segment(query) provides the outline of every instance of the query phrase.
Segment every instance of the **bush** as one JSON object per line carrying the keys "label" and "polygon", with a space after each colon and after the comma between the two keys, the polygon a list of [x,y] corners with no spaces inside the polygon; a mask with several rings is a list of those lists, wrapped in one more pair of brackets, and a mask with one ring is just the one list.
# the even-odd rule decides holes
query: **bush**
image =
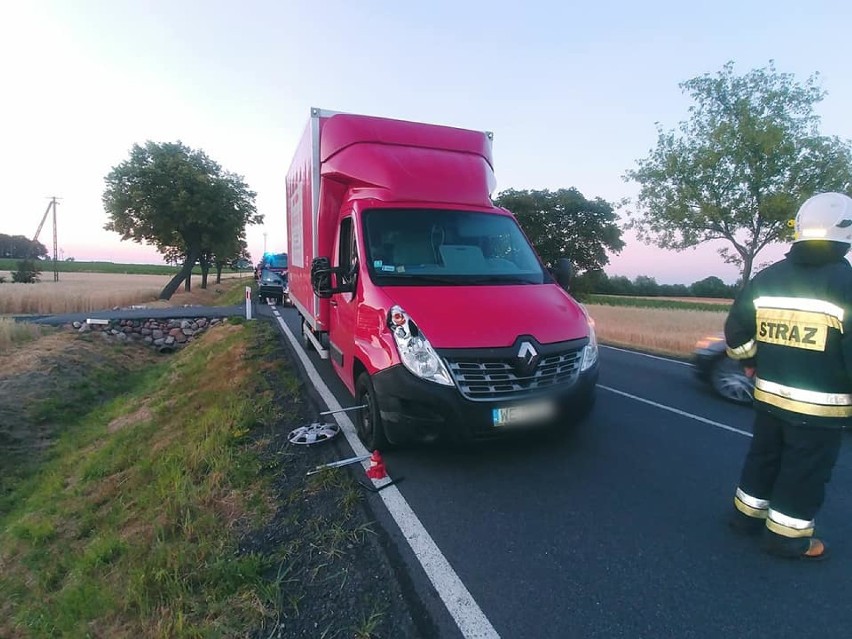
{"label": "bush", "polygon": [[35,260],[25,259],[17,262],[17,271],[13,272],[12,277],[13,282],[18,283],[33,283],[38,282],[41,269]]}

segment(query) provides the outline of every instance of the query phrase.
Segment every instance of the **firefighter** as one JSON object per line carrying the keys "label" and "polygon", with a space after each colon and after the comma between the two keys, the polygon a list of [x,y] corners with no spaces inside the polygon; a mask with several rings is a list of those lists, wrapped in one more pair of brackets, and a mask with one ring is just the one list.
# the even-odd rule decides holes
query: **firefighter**
{"label": "firefighter", "polygon": [[844,258],[852,243],[852,198],[840,193],[825,193],[809,198],[796,213],[794,242],[785,258],[755,275],[736,299],[724,325],[729,356],[741,361],[747,373],[754,378],[754,404],[756,411],[752,438],[735,495],[731,526],[739,532],[762,535],[763,549],[776,556],[814,560],[826,558],[828,545],[814,535],[816,515],[823,503],[825,488],[840,451],[842,428],[852,423],[852,267]]}

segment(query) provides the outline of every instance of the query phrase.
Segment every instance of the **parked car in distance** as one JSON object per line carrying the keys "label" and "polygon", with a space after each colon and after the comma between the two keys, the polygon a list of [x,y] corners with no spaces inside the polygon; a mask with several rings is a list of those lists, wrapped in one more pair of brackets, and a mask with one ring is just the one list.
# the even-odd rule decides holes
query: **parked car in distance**
{"label": "parked car in distance", "polygon": [[740,404],[750,404],[753,400],[753,393],[754,385],[753,380],[746,375],[741,364],[727,356],[725,341],[723,335],[712,335],[699,340],[696,345],[692,358],[695,372],[699,379],[709,384],[716,393],[726,400]]}
{"label": "parked car in distance", "polygon": [[289,296],[289,290],[287,284],[287,274],[281,275],[269,269],[263,269],[258,284],[258,298],[262,301],[266,302],[271,301],[276,304],[281,305],[290,303]]}

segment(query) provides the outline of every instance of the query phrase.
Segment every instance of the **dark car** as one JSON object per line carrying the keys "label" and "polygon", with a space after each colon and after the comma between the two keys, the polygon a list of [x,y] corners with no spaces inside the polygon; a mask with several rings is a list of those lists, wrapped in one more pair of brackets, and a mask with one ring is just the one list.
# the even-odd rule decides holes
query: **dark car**
{"label": "dark car", "polygon": [[258,282],[258,298],[262,301],[271,302],[278,305],[289,304],[289,291],[287,283],[287,274],[281,275],[269,269],[263,269]]}
{"label": "dark car", "polygon": [[700,379],[708,383],[718,395],[727,400],[740,404],[750,404],[753,400],[753,380],[746,375],[741,364],[727,356],[724,337],[719,334],[701,339],[696,345],[692,359],[696,374]]}

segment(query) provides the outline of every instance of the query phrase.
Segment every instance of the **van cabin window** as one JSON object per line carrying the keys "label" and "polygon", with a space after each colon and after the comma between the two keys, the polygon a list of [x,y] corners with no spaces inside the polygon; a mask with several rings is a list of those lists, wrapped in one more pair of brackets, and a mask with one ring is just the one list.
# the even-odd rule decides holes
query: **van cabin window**
{"label": "van cabin window", "polygon": [[343,274],[341,278],[344,283],[350,284],[354,281],[357,270],[357,248],[353,226],[351,217],[347,217],[341,221],[339,237],[338,256],[338,262],[337,266],[341,267]]}
{"label": "van cabin window", "polygon": [[364,235],[369,277],[385,285],[412,285],[539,284],[550,281],[535,253],[513,217],[504,215],[464,211],[421,209],[373,209],[364,213]]}

